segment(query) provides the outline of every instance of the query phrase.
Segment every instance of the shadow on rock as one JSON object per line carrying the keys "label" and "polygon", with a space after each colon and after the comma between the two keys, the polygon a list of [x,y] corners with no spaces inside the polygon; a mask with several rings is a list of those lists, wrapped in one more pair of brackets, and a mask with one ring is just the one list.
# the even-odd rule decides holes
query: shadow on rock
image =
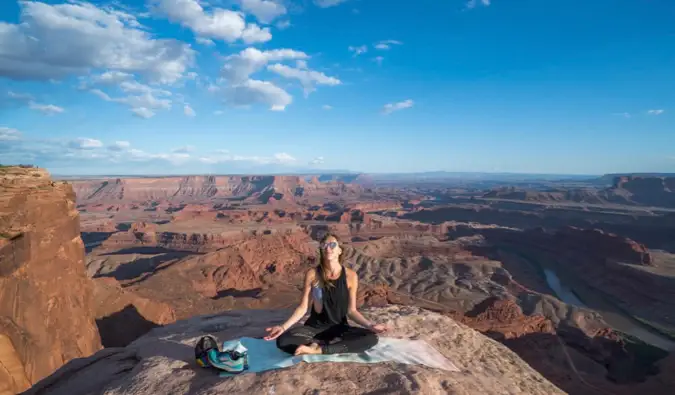
{"label": "shadow on rock", "polygon": [[119,311],[108,316],[96,320],[96,322],[101,339],[102,345],[107,348],[110,347],[124,347],[136,339],[154,328],[160,326],[146,319],[138,311],[135,306],[129,304]]}
{"label": "shadow on rock", "polygon": [[215,300],[230,296],[237,298],[244,297],[254,298],[258,297],[262,290],[262,288],[257,288],[245,290],[239,290],[231,288],[219,291],[215,297],[212,298]]}
{"label": "shadow on rock", "polygon": [[138,259],[128,263],[119,266],[112,272],[94,276],[97,277],[112,277],[119,281],[130,280],[135,279],[144,274],[151,274],[162,264],[169,261],[177,259],[181,259],[188,256],[194,255],[194,253],[188,252],[171,252],[147,258]]}

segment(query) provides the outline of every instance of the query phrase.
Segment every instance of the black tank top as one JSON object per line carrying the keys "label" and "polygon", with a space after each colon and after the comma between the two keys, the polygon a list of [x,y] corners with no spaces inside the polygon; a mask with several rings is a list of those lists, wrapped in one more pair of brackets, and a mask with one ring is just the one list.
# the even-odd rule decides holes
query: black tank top
{"label": "black tank top", "polygon": [[[349,294],[346,277],[346,270],[343,265],[339,278],[333,282],[333,287],[328,286],[322,288],[322,303],[323,307],[321,313],[317,313],[314,308],[314,303],[312,303],[312,308],[308,319],[304,324],[317,328],[323,328],[338,325],[348,325],[347,316],[349,301]],[[317,267],[317,275],[321,277],[322,266]]]}

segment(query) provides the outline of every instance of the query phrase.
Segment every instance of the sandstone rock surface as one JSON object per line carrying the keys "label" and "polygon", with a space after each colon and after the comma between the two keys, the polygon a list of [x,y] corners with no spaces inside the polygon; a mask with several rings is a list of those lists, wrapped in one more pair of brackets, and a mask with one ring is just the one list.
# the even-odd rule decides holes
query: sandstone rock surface
{"label": "sandstone rock surface", "polygon": [[92,283],[85,273],[84,248],[80,235],[78,212],[75,207],[75,196],[70,185],[60,182],[52,182],[46,171],[29,168],[5,167],[0,170],[0,394],[12,394],[45,377],[70,360],[90,355],[102,347],[95,322]]}
{"label": "sandstone rock surface", "polygon": [[246,374],[230,378],[220,378],[212,372],[197,367],[193,360],[193,346],[204,333],[214,334],[222,341],[243,336],[262,336],[267,325],[284,320],[290,312],[281,310],[263,310],[233,311],[218,315],[197,317],[155,329],[124,348],[105,349],[88,358],[71,362],[29,390],[25,395],[144,394],[401,394],[415,393],[430,394],[533,394],[551,395],[563,393],[503,345],[447,317],[414,307],[388,306],[389,307],[364,309],[364,313],[376,322],[386,322],[394,329],[388,335],[393,337],[423,339],[433,346],[462,371],[454,373],[419,366],[390,363],[370,364],[345,364],[337,363],[299,364],[289,368],[255,374]]}

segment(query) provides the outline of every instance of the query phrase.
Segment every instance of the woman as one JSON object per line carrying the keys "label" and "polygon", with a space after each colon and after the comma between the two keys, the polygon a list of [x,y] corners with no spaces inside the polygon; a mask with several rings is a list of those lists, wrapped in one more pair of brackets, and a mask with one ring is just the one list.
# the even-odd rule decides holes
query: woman
{"label": "woman", "polygon": [[[343,265],[342,249],[336,236],[328,233],[322,240],[320,246],[320,261],[318,266],[306,272],[303,292],[300,303],[291,316],[281,325],[265,329],[268,333],[264,340],[277,339],[277,347],[293,355],[314,354],[355,353],[365,351],[378,343],[377,333],[382,333],[388,329],[382,324],[373,324],[363,317],[356,307],[356,299],[358,287],[358,278],[357,273]],[[308,319],[303,326],[289,328],[305,315],[309,307],[311,294],[312,300],[312,308]],[[364,328],[349,326],[347,317],[363,327]]]}

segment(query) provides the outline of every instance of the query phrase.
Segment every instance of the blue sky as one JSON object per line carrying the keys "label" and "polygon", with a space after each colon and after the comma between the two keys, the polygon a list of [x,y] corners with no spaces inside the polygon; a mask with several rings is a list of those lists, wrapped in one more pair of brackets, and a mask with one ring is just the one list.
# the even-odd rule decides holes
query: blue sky
{"label": "blue sky", "polygon": [[261,0],[23,1],[5,0],[0,5],[0,163],[34,163],[58,174],[169,174],[296,171],[342,169],[367,172],[461,171],[584,174],[619,172],[675,172],[675,2],[665,0],[640,1],[426,0],[413,2],[374,0]]}

